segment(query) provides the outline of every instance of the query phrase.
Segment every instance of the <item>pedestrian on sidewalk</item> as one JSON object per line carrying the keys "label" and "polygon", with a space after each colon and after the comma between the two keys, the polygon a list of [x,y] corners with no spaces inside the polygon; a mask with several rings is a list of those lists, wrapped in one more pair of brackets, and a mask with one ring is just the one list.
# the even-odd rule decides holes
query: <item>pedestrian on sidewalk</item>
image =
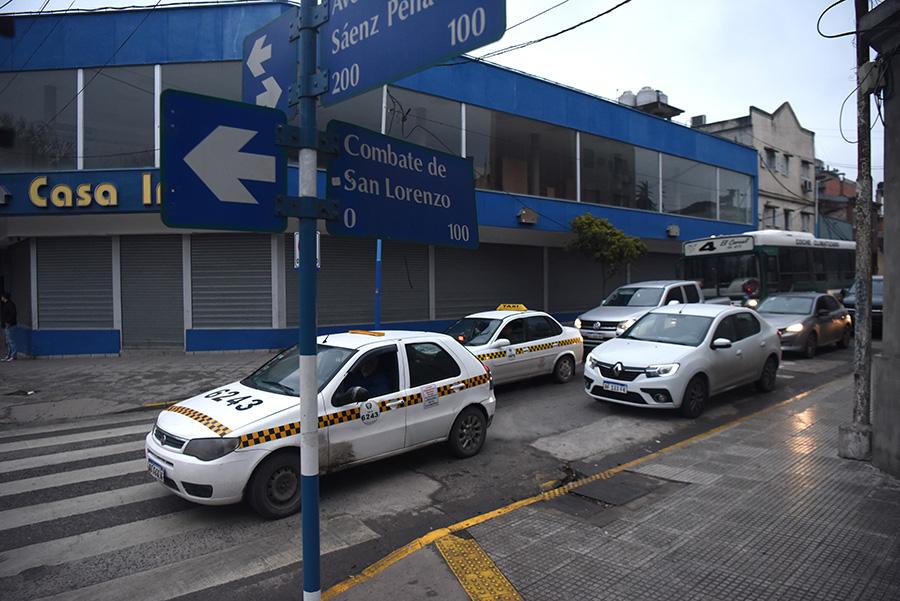
{"label": "pedestrian on sidewalk", "polygon": [[7,353],[5,357],[2,361],[12,361],[16,359],[17,351],[14,336],[17,323],[17,312],[15,304],[10,297],[9,292],[3,291],[0,295],[0,324],[4,332],[7,349]]}

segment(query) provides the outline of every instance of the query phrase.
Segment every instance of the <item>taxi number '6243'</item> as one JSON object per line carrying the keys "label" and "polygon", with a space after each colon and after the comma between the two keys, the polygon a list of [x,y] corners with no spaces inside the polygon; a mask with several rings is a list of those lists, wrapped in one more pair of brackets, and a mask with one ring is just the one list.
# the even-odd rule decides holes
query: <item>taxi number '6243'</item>
{"label": "taxi number '6243'", "polygon": [[232,406],[237,410],[241,411],[246,410],[263,403],[262,399],[253,398],[249,395],[239,396],[239,391],[231,390],[226,388],[209,393],[204,396],[217,402],[225,401],[228,406]]}

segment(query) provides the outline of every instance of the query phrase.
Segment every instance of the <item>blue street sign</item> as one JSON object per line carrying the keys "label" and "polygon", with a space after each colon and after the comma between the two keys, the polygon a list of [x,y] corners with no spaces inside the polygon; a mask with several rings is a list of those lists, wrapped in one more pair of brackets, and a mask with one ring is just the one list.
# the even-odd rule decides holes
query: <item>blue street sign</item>
{"label": "blue street sign", "polygon": [[282,148],[275,144],[277,125],[285,123],[285,115],[281,111],[227,100],[167,89],[161,96],[162,129],[161,134],[161,159],[162,221],[170,227],[275,232],[282,232],[286,226],[286,217],[276,215],[276,196],[286,193],[286,159]]}
{"label": "blue street sign", "polygon": [[328,170],[327,199],[340,202],[340,218],[326,223],[328,232],[334,235],[410,241],[437,245],[478,248],[478,234],[472,160],[433,150],[339,121],[331,121],[328,126],[329,137],[335,136],[339,144],[337,156],[331,160]]}
{"label": "blue street sign", "polygon": [[291,9],[253,33],[244,38],[242,72],[242,100],[247,103],[288,111],[289,87],[295,84],[297,77],[297,57],[296,42],[289,41],[291,24],[297,20],[298,9]]}
{"label": "blue street sign", "polygon": [[321,27],[319,42],[319,66],[328,72],[328,92],[321,97],[322,104],[327,106],[413,73],[435,63],[475,49],[500,39],[506,29],[506,0],[456,0],[440,2],[433,0],[331,0],[329,20]]}

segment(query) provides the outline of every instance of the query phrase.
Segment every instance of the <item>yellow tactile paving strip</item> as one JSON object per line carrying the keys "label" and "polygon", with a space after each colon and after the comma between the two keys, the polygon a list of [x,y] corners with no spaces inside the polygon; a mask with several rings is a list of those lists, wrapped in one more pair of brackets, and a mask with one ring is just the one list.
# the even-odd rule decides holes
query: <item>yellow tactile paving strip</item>
{"label": "yellow tactile paving strip", "polygon": [[474,539],[466,539],[453,535],[447,535],[434,543],[472,601],[521,601],[522,597],[485,552]]}

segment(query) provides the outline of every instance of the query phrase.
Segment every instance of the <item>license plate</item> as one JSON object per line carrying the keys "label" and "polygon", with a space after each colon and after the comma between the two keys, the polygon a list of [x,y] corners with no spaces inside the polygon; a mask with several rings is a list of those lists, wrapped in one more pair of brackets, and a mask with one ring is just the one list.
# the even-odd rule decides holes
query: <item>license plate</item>
{"label": "license plate", "polygon": [[608,381],[603,381],[602,386],[603,390],[625,394],[627,391],[627,386],[622,384],[617,383]]}
{"label": "license plate", "polygon": [[152,460],[148,460],[148,470],[151,476],[162,482],[165,478],[165,468]]}

